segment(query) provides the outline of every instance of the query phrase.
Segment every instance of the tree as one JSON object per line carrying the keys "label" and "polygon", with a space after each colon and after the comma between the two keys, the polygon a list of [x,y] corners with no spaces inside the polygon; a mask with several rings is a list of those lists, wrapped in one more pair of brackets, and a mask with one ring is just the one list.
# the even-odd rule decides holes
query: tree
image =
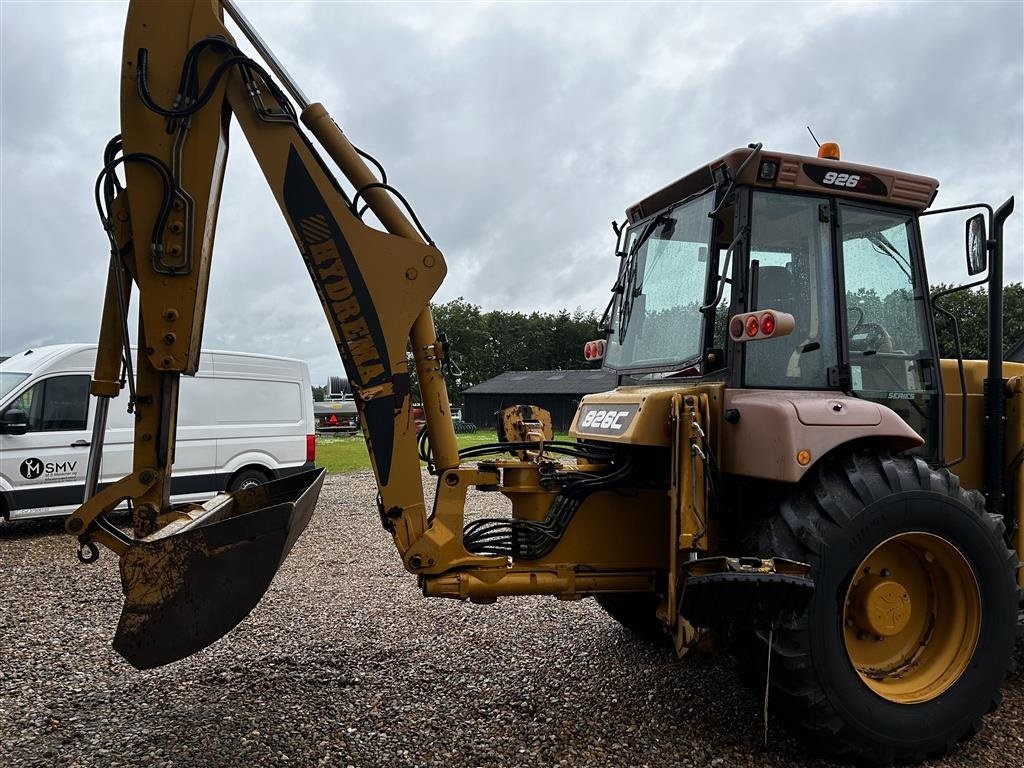
{"label": "tree", "polygon": [[[529,314],[502,310],[485,311],[460,297],[448,302],[431,306],[437,328],[449,341],[453,366],[449,382],[452,400],[456,404],[461,403],[461,391],[509,370],[560,370],[589,367],[582,354],[583,345],[597,336],[597,313],[579,308],[572,312],[564,309],[553,313],[534,312]],[[418,397],[418,388],[414,385],[414,397]]]}
{"label": "tree", "polygon": [[327,386],[312,386],[312,393],[314,402],[322,402],[326,399]]}
{"label": "tree", "polygon": [[[958,321],[964,359],[985,359],[987,355],[988,326],[987,295],[985,287],[973,290],[961,291],[940,299],[938,305],[950,312]],[[1019,283],[1005,285],[1003,322],[1004,326],[1004,355],[1024,334],[1024,285]],[[952,323],[940,313],[936,313],[936,328],[940,353],[943,357],[952,358],[957,356]],[[950,287],[945,284],[932,287],[934,292]]]}

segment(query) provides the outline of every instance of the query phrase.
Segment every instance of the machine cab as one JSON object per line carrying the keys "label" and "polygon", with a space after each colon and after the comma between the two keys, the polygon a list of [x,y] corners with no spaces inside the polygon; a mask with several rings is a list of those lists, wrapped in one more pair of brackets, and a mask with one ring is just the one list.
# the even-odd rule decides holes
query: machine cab
{"label": "machine cab", "polygon": [[[627,211],[628,226],[620,240],[620,271],[605,319],[608,332],[604,366],[618,373],[624,382],[684,377],[714,378],[744,389],[844,391],[889,407],[927,441],[918,451],[931,458],[937,454],[941,397],[936,338],[928,310],[927,283],[917,217],[932,202],[939,184],[933,179],[840,162],[837,158],[813,158],[765,152],[758,146],[736,150],[645,199]],[[742,314],[769,311],[794,318],[765,334],[730,333],[730,319]]]}

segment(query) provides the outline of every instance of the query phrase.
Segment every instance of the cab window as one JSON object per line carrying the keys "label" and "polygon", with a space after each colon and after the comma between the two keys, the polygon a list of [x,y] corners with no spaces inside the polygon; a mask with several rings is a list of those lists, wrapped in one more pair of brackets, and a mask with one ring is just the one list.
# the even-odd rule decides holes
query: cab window
{"label": "cab window", "polygon": [[5,413],[15,410],[24,411],[28,420],[28,431],[35,432],[85,430],[87,421],[90,377],[86,375],[69,375],[46,378],[24,391],[6,408]]}
{"label": "cab window", "polygon": [[932,359],[927,333],[924,287],[916,271],[912,248],[913,218],[907,214],[862,208],[842,203],[840,210],[843,267],[848,330],[848,352],[853,390],[866,399],[874,400],[892,409],[927,440],[937,392],[928,375],[928,367]]}
{"label": "cab window", "polygon": [[772,309],[794,315],[795,327],[791,335],[755,341],[744,344],[746,386],[793,389],[829,389],[828,370],[837,363],[835,297],[828,199],[756,191],[751,202],[750,266],[757,262],[757,304],[747,309]]}

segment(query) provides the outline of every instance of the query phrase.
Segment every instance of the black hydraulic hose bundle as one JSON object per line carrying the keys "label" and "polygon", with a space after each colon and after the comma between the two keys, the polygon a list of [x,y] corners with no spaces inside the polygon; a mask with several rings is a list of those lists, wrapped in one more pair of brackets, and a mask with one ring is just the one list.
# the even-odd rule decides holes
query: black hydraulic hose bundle
{"label": "black hydraulic hose bundle", "polygon": [[564,534],[577,511],[589,495],[595,492],[615,488],[629,476],[632,470],[632,461],[628,456],[620,460],[616,459],[614,469],[606,474],[569,481],[554,499],[543,521],[509,518],[484,518],[472,521],[466,525],[463,534],[463,543],[467,551],[480,555],[505,556],[526,560],[540,559],[551,552]]}
{"label": "black hydraulic hose bundle", "polygon": [[[543,450],[547,453],[579,458],[612,466],[611,471],[600,474],[575,470],[542,472],[541,486],[562,485],[561,489],[552,502],[543,521],[509,518],[481,518],[468,523],[463,530],[463,543],[467,551],[475,554],[533,560],[544,557],[555,547],[583,502],[592,493],[619,487],[632,471],[632,459],[627,455],[622,455],[612,446],[554,440],[541,443],[532,441],[491,443],[469,446],[459,451],[459,457],[464,460],[523,450]],[[422,427],[418,436],[419,457],[434,471],[426,429]]]}

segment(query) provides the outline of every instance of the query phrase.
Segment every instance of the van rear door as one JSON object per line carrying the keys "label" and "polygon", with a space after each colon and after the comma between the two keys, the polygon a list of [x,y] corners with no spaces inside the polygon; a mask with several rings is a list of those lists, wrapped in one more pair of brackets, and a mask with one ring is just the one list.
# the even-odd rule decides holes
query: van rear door
{"label": "van rear door", "polygon": [[42,378],[23,391],[3,410],[21,410],[27,415],[28,431],[23,435],[4,435],[0,445],[0,472],[12,488],[8,498],[10,519],[43,516],[70,511],[82,503],[90,437],[88,418],[90,376],[83,374],[65,374]]}

